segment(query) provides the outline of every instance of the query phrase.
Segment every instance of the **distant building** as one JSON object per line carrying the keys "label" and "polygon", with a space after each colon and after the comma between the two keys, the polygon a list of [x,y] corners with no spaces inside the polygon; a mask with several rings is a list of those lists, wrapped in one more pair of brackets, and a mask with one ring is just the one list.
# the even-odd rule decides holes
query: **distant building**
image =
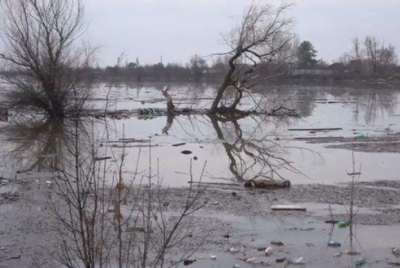
{"label": "distant building", "polygon": [[328,69],[332,70],[334,76],[335,75],[341,75],[345,72],[346,68],[344,65],[345,64],[339,63],[335,63],[331,64],[328,68]]}
{"label": "distant building", "polygon": [[351,60],[348,66],[349,71],[355,73],[361,73],[363,69],[363,64],[361,60],[359,59],[357,60]]}

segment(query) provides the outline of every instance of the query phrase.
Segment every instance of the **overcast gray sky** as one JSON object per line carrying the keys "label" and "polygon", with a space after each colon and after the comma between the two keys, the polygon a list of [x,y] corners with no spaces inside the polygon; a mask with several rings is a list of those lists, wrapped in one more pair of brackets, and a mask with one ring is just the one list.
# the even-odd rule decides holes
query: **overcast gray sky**
{"label": "overcast gray sky", "polygon": [[[138,56],[141,63],[155,63],[160,61],[160,56],[163,55],[164,63],[171,62],[186,63],[190,55],[196,54],[205,55],[216,52],[223,52],[227,49],[221,42],[220,33],[228,31],[237,21],[246,6],[250,4],[252,0],[83,0],[86,7],[86,13],[90,26],[85,38],[100,47],[99,58],[101,65],[113,65],[120,54],[125,52],[125,60],[134,61]],[[398,53],[400,46],[400,0],[294,0],[295,5],[289,14],[297,21],[295,29],[301,40],[309,40],[314,44],[318,52],[318,57],[325,59],[329,62],[343,54],[350,46],[350,40],[356,36],[363,37],[367,35],[372,35],[388,43],[395,45]],[[259,2],[280,3],[276,0],[261,0]]]}

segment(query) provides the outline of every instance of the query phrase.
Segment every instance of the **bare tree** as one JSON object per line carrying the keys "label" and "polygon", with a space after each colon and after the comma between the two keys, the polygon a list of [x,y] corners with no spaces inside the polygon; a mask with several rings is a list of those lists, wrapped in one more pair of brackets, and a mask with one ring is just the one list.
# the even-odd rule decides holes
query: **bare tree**
{"label": "bare tree", "polygon": [[6,80],[12,86],[5,93],[5,104],[9,107],[36,109],[44,112],[52,118],[64,118],[69,108],[68,99],[76,96],[82,100],[86,99],[88,91],[81,88],[83,83],[88,77],[88,67],[93,59],[95,49],[89,48],[78,49],[74,46],[77,40],[85,30],[85,24],[83,19],[84,11],[81,0],[2,0],[1,5],[5,18],[2,27],[2,37],[6,45],[6,52],[0,54],[4,70],[9,71]]}
{"label": "bare tree", "polygon": [[349,56],[351,60],[362,60],[363,56],[363,53],[361,45],[359,38],[354,38],[352,41],[352,49],[349,54]]}
{"label": "bare tree", "polygon": [[367,36],[364,41],[364,45],[366,53],[366,59],[371,69],[373,75],[386,75],[389,67],[397,63],[397,56],[395,52],[395,47],[390,44],[387,47],[383,42],[382,44],[374,37]]}
{"label": "bare tree", "polygon": [[364,41],[364,45],[366,52],[367,59],[370,64],[373,74],[377,74],[378,70],[378,56],[379,44],[376,38],[367,36]]}
{"label": "bare tree", "polygon": [[[243,94],[256,85],[271,78],[266,69],[269,65],[276,64],[280,64],[286,62],[291,56],[284,53],[291,50],[291,46],[292,36],[290,31],[293,20],[285,18],[283,14],[291,5],[283,5],[277,8],[269,5],[260,5],[253,3],[244,14],[242,20],[239,25],[223,38],[232,51],[221,55],[229,55],[229,69],[222,84],[219,88],[216,96],[211,106],[210,113],[215,113],[227,111],[238,111],[236,108],[243,96]],[[221,101],[224,97],[224,95],[229,89],[233,89],[235,93],[235,98],[228,108],[221,106]]]}

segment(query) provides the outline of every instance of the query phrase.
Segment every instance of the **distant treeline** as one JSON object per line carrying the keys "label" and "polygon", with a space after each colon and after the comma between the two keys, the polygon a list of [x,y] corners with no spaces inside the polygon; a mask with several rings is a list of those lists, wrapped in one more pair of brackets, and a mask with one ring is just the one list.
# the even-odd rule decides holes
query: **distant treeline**
{"label": "distant treeline", "polygon": [[[105,68],[100,68],[93,70],[98,78],[108,80],[115,78],[119,80],[135,81],[140,82],[157,81],[180,82],[192,82],[196,83],[203,82],[217,82],[223,79],[228,69],[227,65],[220,64],[209,66],[204,66],[201,68],[192,68],[176,64],[169,64],[165,65],[158,63],[160,64],[142,66],[134,65],[130,65],[123,67],[114,66],[114,67],[109,66]],[[272,65],[265,68],[265,73],[277,73],[277,67]]]}
{"label": "distant treeline", "polygon": [[[390,44],[381,43],[374,37],[367,36],[363,41],[357,38],[352,40],[352,45],[351,50],[343,54],[343,56],[329,64],[322,59],[317,60],[317,51],[311,42],[305,41],[294,40],[291,49],[284,56],[285,60],[266,62],[261,72],[262,77],[269,76],[278,81],[303,79],[334,80],[361,80],[383,78],[400,78],[400,67],[397,65],[398,59],[394,46]],[[186,65],[171,63],[165,65],[161,63],[145,65],[141,65],[138,61],[125,64],[125,66],[109,66],[105,68],[97,68],[94,72],[101,79],[107,79],[116,78],[121,80],[136,81],[160,81],[183,82],[219,82],[223,79],[230,68],[228,62],[229,58],[221,57],[216,57],[211,63],[194,54]],[[245,72],[251,68],[251,62],[244,61],[243,65],[238,63],[236,72]]]}

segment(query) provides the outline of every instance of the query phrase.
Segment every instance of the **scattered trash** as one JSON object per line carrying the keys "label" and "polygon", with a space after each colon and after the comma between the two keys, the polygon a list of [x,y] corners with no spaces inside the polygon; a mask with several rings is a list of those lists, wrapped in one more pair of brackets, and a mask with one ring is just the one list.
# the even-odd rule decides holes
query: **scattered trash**
{"label": "scattered trash", "polygon": [[304,261],[304,257],[299,257],[301,258],[295,259],[289,262],[290,264],[295,265],[301,265],[305,264]]}
{"label": "scattered trash", "polygon": [[236,264],[232,267],[235,268],[239,268],[242,267],[238,264]]}
{"label": "scattered trash", "polygon": [[272,254],[273,250],[273,248],[271,247],[269,247],[265,249],[265,254],[266,256],[270,256]]}
{"label": "scattered trash", "polygon": [[341,254],[344,254],[352,256],[358,255],[362,254],[360,252],[352,251],[344,251],[346,252],[341,252]]}
{"label": "scattered trash", "polygon": [[357,135],[357,138],[365,138],[368,136],[364,133],[361,133]]}
{"label": "scattered trash", "polygon": [[51,187],[53,184],[53,182],[51,181],[46,181],[46,185],[49,187]]}
{"label": "scattered trash", "polygon": [[280,241],[271,241],[271,244],[277,246],[283,246],[284,244]]}
{"label": "scattered trash", "polygon": [[261,251],[259,252],[264,251],[268,248],[264,247],[260,247],[256,249],[258,250],[256,251]]}
{"label": "scattered trash", "polygon": [[339,221],[337,224],[339,229],[341,229],[345,228],[349,226],[349,223],[345,221]]}
{"label": "scattered trash", "polygon": [[187,266],[192,264],[197,261],[195,260],[184,260],[183,262],[184,266]]}
{"label": "scattered trash", "polygon": [[222,236],[225,238],[230,238],[232,236],[228,234],[226,234]]}
{"label": "scattered trash", "polygon": [[197,158],[199,157],[195,156],[193,158],[195,161],[199,159]]}
{"label": "scattered trash", "polygon": [[229,252],[234,253],[238,253],[240,250],[236,248],[233,247],[229,249]]}
{"label": "scattered trash", "polygon": [[247,261],[244,262],[249,263],[253,263],[258,259],[254,257],[252,257],[245,260]]}
{"label": "scattered trash", "polygon": [[339,248],[341,245],[341,243],[334,241],[330,241],[327,243],[328,247],[336,248]]}
{"label": "scattered trash", "polygon": [[99,158],[94,158],[94,161],[102,161],[111,159],[113,157],[97,157]]}
{"label": "scattered trash", "polygon": [[273,205],[275,206],[271,206],[271,209],[275,211],[286,211],[290,210],[301,211],[306,211],[306,207],[294,205]]}
{"label": "scattered trash", "polygon": [[219,205],[219,202],[214,202],[213,205]]}
{"label": "scattered trash", "polygon": [[400,249],[398,248],[392,248],[392,254],[396,256],[400,256]]}
{"label": "scattered trash", "polygon": [[284,258],[280,258],[276,259],[276,263],[281,263],[285,261],[286,259],[286,257],[282,257]]}
{"label": "scattered trash", "polygon": [[293,129],[288,129],[288,131],[315,131],[313,132],[321,131],[319,132],[334,131],[343,130],[343,128],[291,128]]}
{"label": "scattered trash", "polygon": [[158,116],[163,114],[163,112],[159,109],[150,108],[148,109],[138,109],[137,111],[137,115],[140,116],[146,115],[147,116]]}
{"label": "scattered trash", "polygon": [[364,258],[360,258],[355,261],[356,266],[364,266],[362,265],[366,264],[366,259]]}
{"label": "scattered trash", "polygon": [[187,144],[185,143],[177,143],[179,144],[174,144],[171,146],[177,147],[182,146]]}
{"label": "scattered trash", "polygon": [[185,150],[180,153],[187,155],[192,154],[192,151],[188,150]]}
{"label": "scattered trash", "polygon": [[217,256],[216,255],[212,255],[211,254],[210,259],[215,260],[217,259]]}
{"label": "scattered trash", "polygon": [[326,220],[325,223],[330,224],[336,224],[340,221],[334,220]]}

